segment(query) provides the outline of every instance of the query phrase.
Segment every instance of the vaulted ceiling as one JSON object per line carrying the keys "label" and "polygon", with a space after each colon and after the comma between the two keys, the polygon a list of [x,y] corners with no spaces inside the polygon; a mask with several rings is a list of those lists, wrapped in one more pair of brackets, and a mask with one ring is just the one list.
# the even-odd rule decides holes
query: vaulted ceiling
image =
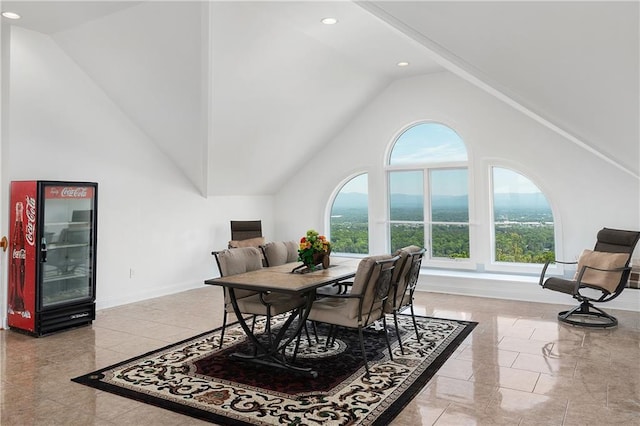
{"label": "vaulted ceiling", "polygon": [[[263,195],[275,193],[282,184],[358,114],[359,110],[396,79],[446,70],[460,76],[634,176],[640,175],[639,96],[639,10],[637,2],[378,2],[329,1],[325,2],[172,2],[151,0],[126,2],[2,2],[2,9],[17,11],[24,17],[14,24],[47,34],[97,83],[116,105],[174,161],[199,191],[206,195]],[[340,23],[328,26],[319,23],[326,16],[336,17]],[[398,61],[409,61],[409,67],[396,67]]]}

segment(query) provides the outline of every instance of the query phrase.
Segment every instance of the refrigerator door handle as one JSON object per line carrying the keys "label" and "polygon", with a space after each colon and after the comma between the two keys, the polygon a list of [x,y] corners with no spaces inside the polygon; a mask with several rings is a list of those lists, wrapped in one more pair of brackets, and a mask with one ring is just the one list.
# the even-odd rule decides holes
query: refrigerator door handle
{"label": "refrigerator door handle", "polygon": [[41,245],[40,250],[41,250],[40,257],[41,262],[44,263],[47,261],[47,246],[46,239],[43,237],[41,241]]}

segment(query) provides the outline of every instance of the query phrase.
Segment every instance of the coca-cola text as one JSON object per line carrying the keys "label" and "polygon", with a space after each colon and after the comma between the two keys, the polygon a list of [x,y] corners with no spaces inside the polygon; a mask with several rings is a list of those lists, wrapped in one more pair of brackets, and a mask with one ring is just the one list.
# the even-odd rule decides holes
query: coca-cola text
{"label": "coca-cola text", "polygon": [[93,187],[67,186],[47,186],[45,192],[45,198],[52,199],[67,199],[72,198],[77,199],[84,198],[84,199],[93,197]]}
{"label": "coca-cola text", "polygon": [[26,211],[27,223],[25,236],[26,240],[29,245],[34,246],[35,244],[36,222],[36,202],[35,198],[30,197],[26,196]]}
{"label": "coca-cola text", "polygon": [[65,187],[63,188],[62,189],[61,194],[60,194],[62,198],[86,198],[87,196],[87,188],[85,187]]}

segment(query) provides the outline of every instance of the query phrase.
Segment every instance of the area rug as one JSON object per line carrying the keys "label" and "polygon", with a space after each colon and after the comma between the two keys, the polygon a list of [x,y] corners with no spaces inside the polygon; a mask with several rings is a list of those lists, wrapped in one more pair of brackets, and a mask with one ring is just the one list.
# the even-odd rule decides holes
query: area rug
{"label": "area rug", "polygon": [[[223,346],[219,350],[220,328],[73,379],[72,381],[221,425],[387,425],[427,383],[478,323],[417,316],[420,341],[416,337],[410,315],[400,315],[399,319],[404,355],[400,349],[394,326],[389,327],[393,361],[389,356],[383,332],[374,328],[364,331],[370,378],[366,377],[357,331],[345,329],[338,331],[334,345],[326,345],[327,328],[320,325],[301,340],[295,363],[303,367],[311,367],[319,373],[317,378],[294,375],[282,370],[230,359],[229,354],[236,352],[251,353],[251,347],[238,323],[227,327]],[[265,326],[263,320],[256,323],[258,331]],[[276,318],[273,326],[276,330],[281,319]]]}

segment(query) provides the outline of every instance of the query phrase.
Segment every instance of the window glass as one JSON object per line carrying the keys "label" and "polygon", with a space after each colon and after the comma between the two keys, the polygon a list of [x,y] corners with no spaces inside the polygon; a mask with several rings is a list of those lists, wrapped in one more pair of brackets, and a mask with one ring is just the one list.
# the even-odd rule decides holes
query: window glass
{"label": "window glass", "polygon": [[431,205],[431,247],[432,251],[431,258],[469,258],[469,231],[468,184],[468,171],[465,167],[457,169],[434,169],[430,171]]}
{"label": "window glass", "polygon": [[423,170],[418,171],[403,171],[391,172],[389,176],[390,200],[390,220],[424,221],[424,185]]}
{"label": "window glass", "polygon": [[[402,133],[395,142],[389,158],[389,225],[390,245],[392,250],[412,244],[427,248],[429,258],[441,260],[460,258],[469,258],[470,247],[469,232],[469,194],[468,169],[464,165],[467,160],[467,152],[465,144],[454,130],[442,124],[436,123],[421,123],[411,127]],[[462,163],[462,167],[451,167],[456,165]],[[405,170],[410,167],[414,170]]]}
{"label": "window glass", "polygon": [[545,196],[536,185],[527,178],[516,172],[505,168],[493,167],[493,211],[495,239],[495,260],[499,262],[534,263],[543,263],[547,260],[553,260],[555,256],[554,223],[553,213]]}
{"label": "window glass", "polygon": [[437,123],[422,123],[411,127],[402,133],[398,138],[393,148],[389,161],[390,165],[414,164],[446,162],[463,161],[467,161],[467,152],[465,144],[457,133],[447,126]]}
{"label": "window glass", "polygon": [[366,173],[356,176],[344,185],[334,199],[331,211],[330,224],[330,232],[329,237],[332,244],[332,251],[342,253],[367,254],[369,250],[368,233],[368,176]]}
{"label": "window glass", "polygon": [[424,248],[425,244],[424,223],[391,223],[390,229],[391,249],[392,253],[401,248],[413,245]]}
{"label": "window glass", "polygon": [[390,230],[391,250],[392,252],[400,248],[412,245],[423,247],[425,239],[424,232],[424,174],[422,170],[416,171],[398,171],[390,172],[389,177],[389,184],[390,192],[389,196],[390,216],[391,223]]}
{"label": "window glass", "polygon": [[432,224],[432,228],[431,232],[432,238],[432,258],[440,258],[463,259],[469,258],[469,225],[464,225]]}
{"label": "window glass", "polygon": [[468,203],[468,171],[465,167],[460,169],[439,169],[431,170],[430,174],[431,194],[431,203],[432,221],[437,222],[468,222],[469,218]]}

